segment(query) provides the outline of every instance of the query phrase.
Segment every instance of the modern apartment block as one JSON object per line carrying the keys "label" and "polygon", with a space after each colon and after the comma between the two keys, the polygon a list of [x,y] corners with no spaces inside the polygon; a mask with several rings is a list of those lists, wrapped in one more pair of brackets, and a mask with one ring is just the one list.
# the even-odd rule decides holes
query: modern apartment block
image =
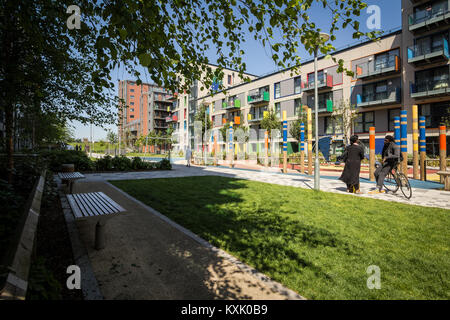
{"label": "modern apartment block", "polygon": [[[211,90],[217,90],[220,84],[227,89],[243,83],[243,79],[240,78],[237,71],[230,69],[223,69],[224,79],[218,79],[213,83],[212,88],[205,88],[199,81],[195,81],[190,88],[190,93],[185,92],[177,93],[174,102],[173,116],[178,120],[172,120],[176,123],[174,126],[178,142],[174,147],[177,150],[184,150],[188,146],[194,149],[194,120],[200,105],[200,97],[210,94]],[[247,74],[243,75],[253,80],[257,78],[255,75]],[[211,64],[209,66],[213,71],[218,67]]]}
{"label": "modern apartment block", "polygon": [[142,83],[141,85],[137,85],[134,81],[124,80],[119,82],[119,98],[123,100],[124,105],[119,112],[119,135],[122,141],[129,141],[132,145],[136,139],[143,135],[147,135],[150,131],[161,132],[166,132],[169,126],[173,126],[173,120],[177,120],[172,114],[174,99],[173,95],[165,89],[153,84]]}
{"label": "modern apartment block", "polygon": [[[450,58],[448,40],[449,42],[450,18],[450,0],[423,1],[411,0],[402,0],[402,42],[404,66],[403,75],[405,89],[404,102],[405,107],[410,114],[411,106],[415,104],[419,106],[419,115],[426,116],[427,138],[427,152],[439,154],[438,127],[442,117],[449,116],[450,110],[449,64]],[[408,132],[412,131],[411,122],[409,121]]]}
{"label": "modern apartment block", "polygon": [[[319,58],[318,69],[319,105],[319,136],[332,136],[333,150],[342,143],[342,134],[334,123],[332,115],[333,110],[342,103],[348,103],[357,110],[358,114],[351,133],[357,134],[368,147],[369,127],[376,127],[376,142],[378,152],[382,147],[384,135],[394,133],[394,117],[399,116],[401,110],[408,110],[408,152],[412,153],[412,106],[416,104],[419,108],[419,115],[426,116],[427,153],[438,154],[438,127],[443,117],[448,116],[450,105],[448,37],[450,21],[449,0],[420,1],[416,0],[402,0],[402,28],[385,34],[377,41],[365,41],[333,53],[332,57],[345,60],[344,66],[355,73],[353,77],[337,72],[337,66],[332,59]],[[178,100],[178,107],[181,113],[177,124],[181,138],[177,148],[183,149],[190,143],[193,148],[193,120],[197,107],[203,104],[209,106],[209,116],[213,123],[213,131],[222,128],[225,123],[230,122],[246,126],[258,132],[265,111],[271,108],[276,112],[280,119],[283,111],[287,112],[288,123],[296,120],[302,106],[306,105],[314,109],[314,64],[312,60],[303,63],[298,74],[291,75],[291,70],[285,70],[260,77],[255,77],[250,83],[228,83],[227,94],[221,92],[211,95],[209,91],[200,92],[197,87],[190,96],[181,95]],[[249,153],[256,152],[262,148],[264,137],[259,134],[250,137]],[[296,139],[289,134],[289,152],[298,151]]]}

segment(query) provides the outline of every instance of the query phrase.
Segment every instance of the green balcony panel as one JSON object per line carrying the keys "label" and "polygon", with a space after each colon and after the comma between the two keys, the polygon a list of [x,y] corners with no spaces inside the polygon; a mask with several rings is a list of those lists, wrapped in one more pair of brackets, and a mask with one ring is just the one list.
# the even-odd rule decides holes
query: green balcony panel
{"label": "green balcony panel", "polygon": [[227,103],[225,102],[222,103],[222,108],[225,109],[227,108]]}
{"label": "green balcony panel", "polygon": [[236,108],[240,108],[241,106],[241,101],[237,99],[238,100],[234,100],[234,107]]}
{"label": "green balcony panel", "polygon": [[333,101],[331,100],[327,100],[327,112],[333,112]]}
{"label": "green balcony panel", "polygon": [[250,102],[252,101],[250,100],[252,100],[250,95],[248,96],[247,97],[247,101]]}
{"label": "green balcony panel", "polygon": [[266,101],[270,101],[270,93],[268,92],[264,92],[263,95],[263,100]]}

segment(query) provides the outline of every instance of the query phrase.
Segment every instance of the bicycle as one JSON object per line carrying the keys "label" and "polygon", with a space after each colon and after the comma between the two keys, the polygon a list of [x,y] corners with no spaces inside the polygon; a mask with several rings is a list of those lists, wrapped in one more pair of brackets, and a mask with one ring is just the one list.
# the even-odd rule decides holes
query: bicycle
{"label": "bicycle", "polygon": [[384,187],[389,191],[395,194],[398,190],[400,188],[402,192],[406,199],[410,199],[412,196],[412,190],[408,179],[406,175],[400,172],[398,172],[398,164],[396,164],[392,170],[387,174],[383,183]]}

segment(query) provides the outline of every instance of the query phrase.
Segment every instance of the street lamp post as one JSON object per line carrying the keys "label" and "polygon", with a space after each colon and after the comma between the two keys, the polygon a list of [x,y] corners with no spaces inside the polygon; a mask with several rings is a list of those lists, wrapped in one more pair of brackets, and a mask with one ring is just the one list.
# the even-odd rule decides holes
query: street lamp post
{"label": "street lamp post", "polygon": [[319,43],[316,44],[314,51],[314,78],[315,86],[314,90],[315,112],[315,154],[314,177],[314,189],[318,191],[320,190],[320,169],[319,154],[318,145],[319,141],[318,126],[318,70],[317,72],[318,66],[318,51],[320,43],[324,43],[329,40],[329,35],[325,33],[320,33],[320,38]]}

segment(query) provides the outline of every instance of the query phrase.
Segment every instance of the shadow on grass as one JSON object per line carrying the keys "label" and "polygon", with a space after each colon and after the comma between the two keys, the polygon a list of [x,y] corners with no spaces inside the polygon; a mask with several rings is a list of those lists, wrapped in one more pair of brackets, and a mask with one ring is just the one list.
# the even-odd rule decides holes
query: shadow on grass
{"label": "shadow on grass", "polygon": [[[306,254],[293,246],[298,245],[304,249],[321,247],[342,250],[344,254],[348,255],[352,254],[349,244],[343,242],[337,238],[336,234],[322,228],[315,227],[281,214],[280,207],[277,203],[252,203],[250,199],[243,199],[242,191],[248,188],[246,181],[215,176],[213,177],[191,177],[175,179],[159,179],[127,181],[117,181],[111,182],[123,190],[214,245],[223,249],[256,268],[258,271],[280,277],[300,274],[307,269],[318,276],[328,280],[327,272],[308,259]],[[220,264],[217,260],[212,266],[215,274],[223,274]],[[223,292],[229,292],[233,288],[225,287]],[[297,215],[298,211],[282,212]],[[249,190],[254,193],[259,190]]]}

